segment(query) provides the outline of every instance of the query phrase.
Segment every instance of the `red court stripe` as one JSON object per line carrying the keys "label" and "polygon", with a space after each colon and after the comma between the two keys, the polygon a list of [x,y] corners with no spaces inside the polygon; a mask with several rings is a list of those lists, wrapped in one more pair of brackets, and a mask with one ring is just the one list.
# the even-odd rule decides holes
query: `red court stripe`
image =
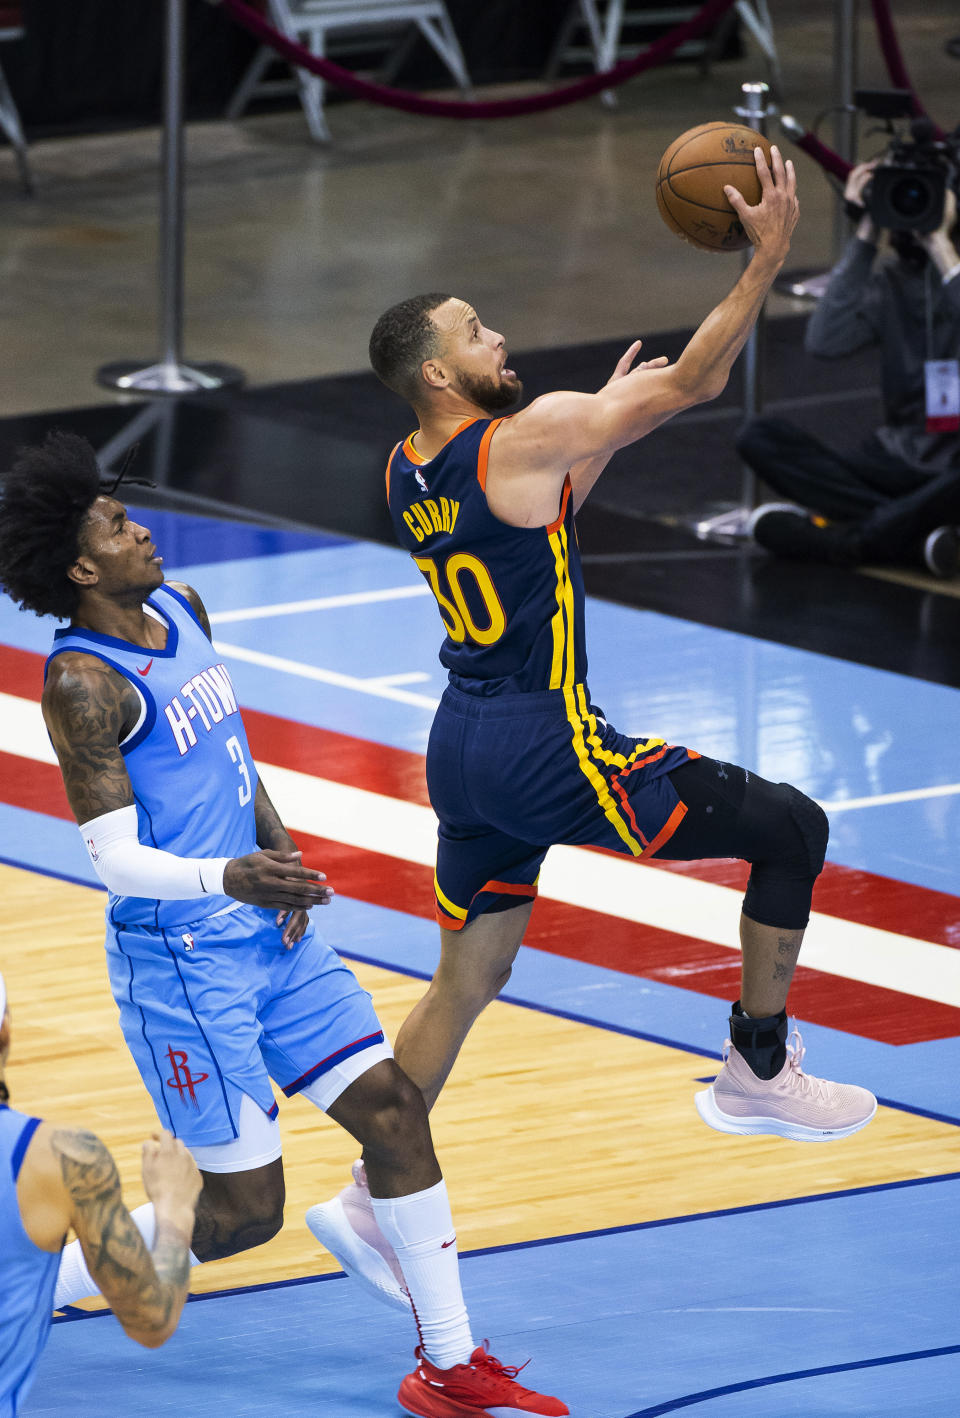
{"label": "red court stripe", "polygon": [[[631,922],[539,896],[535,905],[524,943],[547,952],[731,1001],[739,996],[739,953],[690,937]],[[796,970],[790,996],[790,1012],[812,1022],[890,1044],[905,1044],[960,1036],[960,1009],[800,966]],[[332,887],[347,896],[431,920],[434,914],[433,875],[431,868],[301,833],[296,834],[308,865],[325,872]],[[337,942],[335,907],[322,919],[332,942],[349,954],[350,941]]]}
{"label": "red court stripe", "polygon": [[[681,987],[724,1000],[736,999],[739,989],[739,954],[707,942],[540,897],[535,907],[525,943],[551,953]],[[960,1010],[799,966],[791,990],[791,1011],[810,1021],[891,1044],[914,1043],[960,1035]],[[297,839],[309,864],[326,873],[333,888],[346,896],[432,920],[434,915],[433,872],[429,867],[298,832]],[[0,781],[3,785],[3,799],[11,804],[72,821],[56,766],[0,752]],[[332,907],[328,929],[335,936],[336,913]]]}
{"label": "red court stripe", "polygon": [[58,766],[0,751],[0,801],[55,817],[73,821]]}

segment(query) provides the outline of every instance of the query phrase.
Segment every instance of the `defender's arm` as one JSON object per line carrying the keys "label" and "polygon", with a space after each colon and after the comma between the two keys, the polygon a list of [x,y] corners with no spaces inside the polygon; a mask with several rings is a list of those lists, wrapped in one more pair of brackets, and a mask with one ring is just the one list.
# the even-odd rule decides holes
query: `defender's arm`
{"label": "defender's arm", "polygon": [[95,1135],[84,1130],[54,1128],[45,1124],[36,1130],[23,1163],[17,1190],[26,1233],[44,1250],[57,1250],[71,1225],[79,1238],[90,1273],[128,1335],[146,1347],[158,1347],[173,1334],[187,1296],[190,1246],[201,1179],[195,1163],[182,1145],[166,1133],[144,1144],[143,1179],[155,1209],[156,1229],[153,1249],[149,1252],[123,1201],[118,1172],[110,1153]]}

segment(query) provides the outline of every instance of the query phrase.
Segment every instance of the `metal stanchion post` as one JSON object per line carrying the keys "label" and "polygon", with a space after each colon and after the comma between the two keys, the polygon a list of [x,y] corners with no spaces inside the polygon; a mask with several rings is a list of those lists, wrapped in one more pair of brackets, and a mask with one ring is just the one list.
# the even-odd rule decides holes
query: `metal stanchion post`
{"label": "metal stanchion post", "polygon": [[244,374],[229,364],[207,362],[184,364],[182,357],[183,293],[183,159],[184,155],[183,122],[185,0],[167,0],[165,23],[164,121],[161,157],[159,264],[160,327],[162,354],[159,362],[129,361],[113,362],[98,369],[97,382],[125,392],[149,395],[185,395],[243,383]]}
{"label": "metal stanchion post", "polygon": [[[846,162],[855,163],[857,146],[857,113],[854,102],[858,64],[858,0],[837,0],[834,31],[834,93],[837,107],[834,114],[833,133],[835,149]],[[849,224],[845,213],[842,191],[835,195],[833,230],[833,262],[841,257],[849,232]]]}
{"label": "metal stanchion post", "polygon": [[[694,522],[693,529],[697,537],[704,540],[735,541],[746,538],[749,519],[756,502],[757,481],[752,469],[743,464],[740,503],[732,509]],[[743,349],[743,409],[745,421],[757,417],[762,407],[763,397],[762,383],[763,351],[765,339],[766,309],[764,305]],[[742,103],[733,110],[745,124],[765,136],[771,111],[769,100],[769,86],[764,82],[751,82],[742,84]],[[752,244],[744,253],[744,270],[755,255]]]}
{"label": "metal stanchion post", "polygon": [[[855,164],[857,147],[857,114],[853,101],[858,71],[858,0],[835,0],[834,15],[833,70],[834,116],[833,127],[834,149],[847,161]],[[779,293],[812,300],[820,299],[830,278],[828,269],[784,272],[774,284]],[[848,236],[848,224],[845,212],[842,190],[835,193],[832,233],[832,259],[834,263],[840,258]],[[791,137],[803,136],[803,127],[788,115],[782,115],[781,128]]]}

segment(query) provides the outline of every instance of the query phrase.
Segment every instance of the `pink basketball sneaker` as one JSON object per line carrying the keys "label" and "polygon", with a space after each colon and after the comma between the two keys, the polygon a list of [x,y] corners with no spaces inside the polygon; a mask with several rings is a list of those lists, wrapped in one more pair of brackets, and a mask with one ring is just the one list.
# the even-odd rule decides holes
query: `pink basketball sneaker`
{"label": "pink basketball sneaker", "polygon": [[769,1134],[797,1140],[823,1142],[852,1135],[872,1120],[877,1108],[877,1100],[867,1089],[854,1085],[840,1084],[810,1076],[800,1068],[805,1052],[799,1031],[794,1029],[788,1042],[786,1061],[778,1074],[770,1080],[760,1080],[727,1038],[724,1045],[724,1064],[712,1087],[696,1094],[696,1107],[703,1121],[718,1131],[734,1134]]}
{"label": "pink basketball sneaker", "polygon": [[413,1373],[404,1378],[398,1393],[398,1401],[405,1412],[418,1418],[475,1418],[479,1415],[495,1415],[500,1418],[516,1415],[520,1418],[563,1418],[569,1415],[569,1408],[556,1398],[539,1394],[515,1382],[521,1368],[503,1365],[489,1353],[488,1343],[484,1341],[472,1354],[468,1363],[457,1365],[449,1369],[439,1369],[424,1358],[420,1349],[416,1350],[417,1366]]}
{"label": "pink basketball sneaker", "polygon": [[395,1252],[381,1232],[373,1210],[362,1161],[356,1161],[351,1169],[354,1181],[329,1202],[312,1206],[305,1215],[306,1223],[312,1234],[338,1261],[345,1272],[365,1286],[374,1297],[391,1306],[411,1314],[412,1308],[401,1269]]}

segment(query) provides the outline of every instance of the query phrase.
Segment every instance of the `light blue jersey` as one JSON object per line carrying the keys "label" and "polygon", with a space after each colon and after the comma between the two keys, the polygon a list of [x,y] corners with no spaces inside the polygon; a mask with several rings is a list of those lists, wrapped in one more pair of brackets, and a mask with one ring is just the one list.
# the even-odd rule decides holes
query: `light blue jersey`
{"label": "light blue jersey", "polygon": [[[92,631],[70,627],[57,630],[48,663],[65,651],[78,651],[103,660],[130,682],[140,699],[141,711],[137,724],[120,746],[134,792],[141,843],[183,857],[240,857],[257,850],[254,805],[256,775],[231,680],[186,599],[168,586],[160,586],[146,603],[168,626],[167,642],[162,650],[150,650]],[[160,928],[197,922],[233,904],[232,897],[206,894],[190,900],[163,901],[110,894],[109,915],[114,924],[145,925]]]}
{"label": "light blue jersey", "polygon": [[22,1225],[17,1196],[17,1180],[26,1150],[40,1121],[0,1105],[0,1418],[17,1418],[32,1380],[49,1332],[60,1253],[42,1251],[31,1241]]}

